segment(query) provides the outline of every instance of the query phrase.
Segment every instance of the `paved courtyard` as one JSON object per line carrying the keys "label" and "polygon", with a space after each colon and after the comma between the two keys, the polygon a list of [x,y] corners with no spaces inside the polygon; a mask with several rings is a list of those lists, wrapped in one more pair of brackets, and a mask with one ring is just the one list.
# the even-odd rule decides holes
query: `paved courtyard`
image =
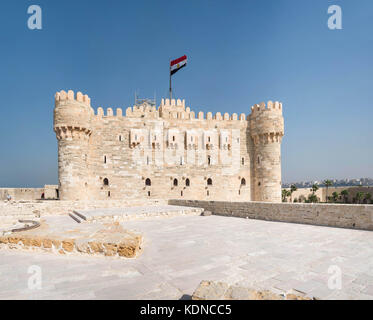
{"label": "paved courtyard", "polygon": [[[298,290],[322,299],[373,299],[373,232],[254,220],[215,216],[181,216],[177,217],[123,222],[123,227],[142,232],[145,238],[144,251],[138,259],[81,256],[75,255],[63,256],[46,253],[29,252],[4,249],[0,251],[0,299],[178,299],[190,296],[201,280],[217,280],[276,291]],[[28,273],[29,266],[40,266],[42,273],[42,290],[29,290],[27,284],[32,274]],[[329,274],[328,270],[335,272],[336,266],[342,271],[342,288],[333,290],[328,288],[328,279],[336,273]]]}

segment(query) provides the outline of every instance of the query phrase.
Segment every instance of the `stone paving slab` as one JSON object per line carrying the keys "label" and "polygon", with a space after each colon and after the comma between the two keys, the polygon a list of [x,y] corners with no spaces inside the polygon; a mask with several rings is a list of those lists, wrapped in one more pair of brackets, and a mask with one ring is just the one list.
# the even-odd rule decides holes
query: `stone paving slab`
{"label": "stone paving slab", "polygon": [[[0,299],[147,299],[179,299],[183,296],[191,296],[200,282],[204,280],[225,282],[230,285],[236,285],[279,293],[285,290],[311,290],[305,293],[320,299],[373,299],[373,232],[365,231],[244,219],[216,216],[180,216],[167,219],[148,219],[140,221],[129,221],[121,223],[123,228],[140,232],[144,235],[143,254],[136,259],[120,259],[111,257],[63,256],[41,253],[6,250],[0,251]],[[27,271],[31,265],[40,266],[42,273],[42,290],[30,290],[27,286],[30,275]],[[332,275],[328,271],[331,266],[338,266],[342,275],[341,289],[328,288],[328,281]]]}

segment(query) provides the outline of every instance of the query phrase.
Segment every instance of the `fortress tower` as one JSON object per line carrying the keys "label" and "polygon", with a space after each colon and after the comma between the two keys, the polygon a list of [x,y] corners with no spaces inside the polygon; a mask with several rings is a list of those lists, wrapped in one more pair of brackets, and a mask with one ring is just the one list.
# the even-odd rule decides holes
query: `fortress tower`
{"label": "fortress tower", "polygon": [[140,105],[129,107],[123,112],[121,108],[107,108],[106,112],[100,106],[95,113],[88,96],[70,91],[57,92],[55,96],[54,127],[58,142],[59,188],[61,200],[103,200],[107,199],[140,200],[149,198],[158,199],[180,199],[281,202],[281,141],[284,131],[282,112],[282,105],[277,102],[253,106],[251,115],[239,114],[194,112],[180,99],[162,99],[159,108],[145,101]]}
{"label": "fortress tower", "polygon": [[282,114],[282,103],[269,101],[267,106],[263,103],[252,107],[252,112],[250,116],[250,134],[254,144],[253,161],[253,201],[276,202],[281,202],[281,143],[284,132],[284,122]]}
{"label": "fortress tower", "polygon": [[54,121],[54,129],[58,142],[58,163],[59,187],[60,199],[65,200],[84,200],[88,198],[88,184],[90,179],[88,162],[89,152],[89,141],[91,133],[91,118],[94,112],[90,105],[90,97],[79,92],[75,95],[71,90],[67,92],[63,91],[56,93],[55,98]]}

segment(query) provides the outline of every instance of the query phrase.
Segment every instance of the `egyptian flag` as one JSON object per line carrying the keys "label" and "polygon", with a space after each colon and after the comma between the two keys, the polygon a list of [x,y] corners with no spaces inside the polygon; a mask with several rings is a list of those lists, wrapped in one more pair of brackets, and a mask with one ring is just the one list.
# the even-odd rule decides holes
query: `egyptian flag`
{"label": "egyptian flag", "polygon": [[186,66],[187,62],[187,56],[185,55],[181,57],[172,61],[171,60],[170,67],[170,74],[172,75],[174,74],[181,69]]}

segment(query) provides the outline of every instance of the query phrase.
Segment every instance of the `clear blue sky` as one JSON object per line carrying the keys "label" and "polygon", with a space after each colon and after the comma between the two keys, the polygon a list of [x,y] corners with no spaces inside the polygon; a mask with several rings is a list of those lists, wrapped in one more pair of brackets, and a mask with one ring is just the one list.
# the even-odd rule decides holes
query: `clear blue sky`
{"label": "clear blue sky", "polygon": [[[0,8],[0,101],[1,105],[0,128],[0,187],[34,187],[57,182],[57,144],[53,128],[53,98],[55,91],[71,89],[91,95],[93,107],[127,107],[132,105],[135,90],[139,90],[141,96],[166,96],[168,88],[168,59],[188,54],[189,65],[174,76],[175,96],[187,99],[187,104],[197,111],[249,113],[251,105],[268,100],[283,101],[286,133],[283,143],[283,182],[313,179],[366,177],[373,176],[372,120],[373,116],[373,1],[312,0],[180,1],[151,0],[147,1],[101,1],[85,0],[43,1],[2,0]],[[43,29],[39,31],[27,29],[27,7],[33,4],[39,4],[43,11]],[[330,31],[327,27],[328,5],[339,4],[343,11],[343,30]]]}

